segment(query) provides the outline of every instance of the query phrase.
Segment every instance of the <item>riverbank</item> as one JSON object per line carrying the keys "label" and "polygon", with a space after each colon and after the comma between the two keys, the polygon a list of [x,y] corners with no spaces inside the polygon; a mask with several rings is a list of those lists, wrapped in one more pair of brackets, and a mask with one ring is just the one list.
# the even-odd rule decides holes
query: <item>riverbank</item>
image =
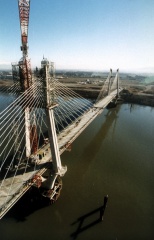
{"label": "riverbank", "polygon": [[142,93],[130,93],[128,90],[127,94],[124,90],[121,94],[121,98],[125,101],[123,102],[129,103],[133,103],[143,105],[150,106],[154,107],[154,95],[150,94]]}
{"label": "riverbank", "polygon": [[[139,82],[135,81],[123,81],[123,86],[122,86],[124,89],[121,93],[120,95],[124,102],[129,103],[134,103],[142,105],[151,106],[153,106],[154,108],[154,85],[152,84],[150,84],[144,85]],[[70,88],[78,94],[85,98],[88,98],[93,100],[97,99],[97,98],[102,87],[102,84],[97,84],[99,85],[93,84],[83,84],[75,83],[75,79],[71,84],[68,79],[67,81],[68,81],[65,85]],[[0,84],[0,90],[5,89],[5,91],[9,91],[10,86],[13,84],[13,81],[8,81],[10,80],[6,81],[1,81]],[[62,83],[64,81],[63,79]]]}
{"label": "riverbank", "polygon": [[[136,80],[132,80],[122,79],[120,82],[120,86],[124,89],[120,94],[120,95],[122,99],[125,103],[131,103],[149,106],[153,106],[154,108],[154,83],[146,84],[142,81]],[[93,84],[97,82],[92,81],[91,84],[81,84],[81,80],[80,83],[78,79],[75,84],[75,80],[73,78],[72,82],[69,82],[68,78],[66,83],[65,81],[65,85],[70,88],[74,91],[80,95],[85,98],[89,98],[93,100],[97,99],[97,98],[102,87],[102,83],[95,84]]]}
{"label": "riverbank", "polygon": [[[131,103],[143,105],[150,106],[154,107],[154,94],[150,94],[138,92],[133,92],[135,93],[128,91],[130,90],[123,90],[120,94],[120,96],[125,103]],[[99,93],[99,90],[85,89],[73,89],[74,91],[80,95],[85,98],[89,98],[94,100],[95,98],[96,100]]]}

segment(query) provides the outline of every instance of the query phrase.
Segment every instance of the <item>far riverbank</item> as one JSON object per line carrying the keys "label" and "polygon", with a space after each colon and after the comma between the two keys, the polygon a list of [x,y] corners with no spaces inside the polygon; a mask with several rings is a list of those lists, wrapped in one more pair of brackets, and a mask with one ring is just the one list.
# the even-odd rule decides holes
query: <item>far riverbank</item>
{"label": "far riverbank", "polygon": [[[121,92],[120,96],[125,103],[131,103],[143,105],[150,106],[154,107],[154,94],[148,94],[139,92],[131,93],[130,91],[126,90],[125,90]],[[99,93],[99,91],[98,90],[82,89],[77,89],[73,88],[74,91],[80,95],[85,98],[96,99]]]}
{"label": "far riverbank", "polygon": [[[122,99],[125,103],[131,103],[143,105],[150,106],[154,107],[154,85],[152,84],[143,85],[136,81],[130,83],[129,81],[128,81],[124,83],[125,88],[124,89],[121,93],[120,95]],[[102,86],[98,85],[90,84],[85,85],[79,84],[75,83],[65,83],[66,87],[67,86],[80,95],[85,98],[93,99],[93,100],[97,99],[98,96]],[[8,80],[7,82],[6,80],[0,82],[0,91],[4,91],[4,90],[9,92],[9,90],[11,86],[13,83],[13,81]]]}

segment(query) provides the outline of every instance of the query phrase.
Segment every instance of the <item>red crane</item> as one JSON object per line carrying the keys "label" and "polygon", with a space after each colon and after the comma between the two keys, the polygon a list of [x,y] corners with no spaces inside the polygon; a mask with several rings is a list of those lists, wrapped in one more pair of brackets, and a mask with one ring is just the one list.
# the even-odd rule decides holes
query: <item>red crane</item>
{"label": "red crane", "polygon": [[19,62],[19,72],[20,78],[21,90],[24,91],[32,85],[32,75],[31,68],[30,59],[28,59],[28,32],[29,18],[30,4],[30,0],[18,0],[19,13],[21,32],[21,41],[22,43],[21,50],[23,54],[23,56]]}
{"label": "red crane", "polygon": [[[21,44],[22,57],[19,62],[18,64],[19,68],[19,77],[20,81],[21,91],[25,92],[27,89],[31,87],[32,83],[32,74],[30,60],[28,57],[28,34],[29,18],[30,4],[30,0],[18,0],[19,13],[21,32],[21,40],[22,46]],[[25,114],[25,122],[26,142],[26,156],[28,157],[32,154],[36,154],[37,148],[38,148],[37,129],[35,124],[31,125],[30,120],[29,122],[30,116],[31,106],[27,106],[24,110]],[[26,94],[25,96],[26,100],[29,96],[31,98],[34,96],[32,96],[29,91],[29,95]]]}

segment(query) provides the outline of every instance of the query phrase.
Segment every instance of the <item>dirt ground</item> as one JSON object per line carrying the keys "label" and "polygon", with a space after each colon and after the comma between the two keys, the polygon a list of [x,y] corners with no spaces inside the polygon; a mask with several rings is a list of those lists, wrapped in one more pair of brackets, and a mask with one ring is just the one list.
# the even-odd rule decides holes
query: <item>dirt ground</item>
{"label": "dirt ground", "polygon": [[[77,78],[69,77],[71,78],[67,78],[59,79],[59,81],[63,83],[67,86],[73,89],[91,91],[91,90],[95,91],[99,91],[102,88],[105,78],[88,78],[90,79],[84,78]],[[134,80],[120,79],[119,87],[120,86],[128,90],[132,93],[141,93],[154,94],[154,83],[152,84],[146,84],[143,82],[138,80]],[[88,79],[91,82],[87,82]]]}
{"label": "dirt ground", "polygon": [[[103,84],[103,83],[106,78],[102,77],[89,77],[91,78],[83,77],[68,77],[64,78],[59,78],[58,80],[66,86],[72,89],[77,90],[94,91],[98,91],[102,88]],[[145,84],[144,82],[137,80],[132,80],[122,79],[121,77],[120,81],[119,86],[130,91],[132,93],[139,93],[154,94],[154,83],[149,84]],[[14,81],[5,79],[6,80],[0,80],[0,88],[7,87],[11,86],[13,83],[13,82]]]}

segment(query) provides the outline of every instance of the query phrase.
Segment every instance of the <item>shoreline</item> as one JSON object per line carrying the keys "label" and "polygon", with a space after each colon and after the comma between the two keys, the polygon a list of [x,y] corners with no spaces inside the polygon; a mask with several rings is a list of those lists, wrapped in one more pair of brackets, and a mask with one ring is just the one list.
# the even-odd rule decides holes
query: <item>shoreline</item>
{"label": "shoreline", "polygon": [[[132,103],[141,105],[150,106],[154,107],[154,95],[152,94],[142,93],[138,92],[134,93],[129,92],[129,90],[123,90],[120,94],[120,98],[126,103]],[[99,93],[99,91],[97,90],[89,90],[91,91],[84,89],[73,89],[74,91],[80,95],[85,98],[96,99]]]}
{"label": "shoreline", "polygon": [[[154,107],[154,94],[148,93],[145,92],[140,90],[136,85],[133,90],[130,88],[134,88],[130,86],[127,87],[129,88],[124,89],[120,94],[121,99],[126,103],[133,103],[148,106]],[[96,99],[99,94],[101,87],[99,86],[80,86],[76,84],[68,84],[69,89],[70,88],[78,94],[85,98],[88,98],[93,100]],[[5,89],[6,93],[8,91],[12,84],[12,81],[8,81],[7,84],[0,84],[0,91]]]}

